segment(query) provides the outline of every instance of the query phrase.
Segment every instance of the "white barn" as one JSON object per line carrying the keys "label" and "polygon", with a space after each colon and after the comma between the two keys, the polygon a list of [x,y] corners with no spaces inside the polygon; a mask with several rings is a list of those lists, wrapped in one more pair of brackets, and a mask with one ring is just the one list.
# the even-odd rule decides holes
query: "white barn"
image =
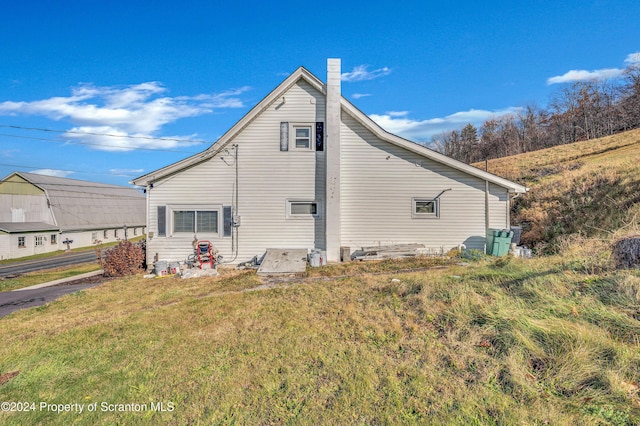
{"label": "white barn", "polygon": [[526,192],[525,187],[455,160],[385,131],[341,95],[340,59],[328,59],[327,85],[302,67],[297,69],[216,142],[205,151],[135,179],[133,183],[147,190],[147,261],[185,259],[192,253],[194,240],[208,240],[232,263],[242,262],[263,254],[267,248],[308,249],[326,250],[327,261],[340,261],[341,247],[348,247],[352,252],[361,247],[405,243],[419,243],[436,250],[445,250],[463,245],[469,248],[484,249],[487,228],[506,228],[510,226],[510,196]]}
{"label": "white barn", "polygon": [[128,237],[140,236],[144,234],[146,205],[145,196],[135,188],[21,172],[15,172],[0,181],[0,260],[56,251],[67,248],[65,241],[73,241],[69,248],[77,248],[95,245],[98,241],[111,242]]}

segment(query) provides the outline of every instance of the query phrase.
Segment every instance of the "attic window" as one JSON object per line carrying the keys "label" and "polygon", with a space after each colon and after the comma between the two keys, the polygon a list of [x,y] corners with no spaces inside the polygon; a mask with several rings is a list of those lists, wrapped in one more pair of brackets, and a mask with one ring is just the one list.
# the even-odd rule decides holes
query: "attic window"
{"label": "attic window", "polygon": [[295,142],[295,149],[311,149],[311,126],[294,126]]}
{"label": "attic window", "polygon": [[308,123],[298,123],[280,122],[280,151],[293,151],[297,150],[302,151],[324,151],[324,122]]}

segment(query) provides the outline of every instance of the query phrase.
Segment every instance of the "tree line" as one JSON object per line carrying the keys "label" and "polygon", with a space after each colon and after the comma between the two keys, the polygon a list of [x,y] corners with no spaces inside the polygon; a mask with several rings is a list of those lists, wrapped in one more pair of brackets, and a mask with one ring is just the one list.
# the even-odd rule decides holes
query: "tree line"
{"label": "tree line", "polygon": [[478,128],[469,123],[460,130],[448,131],[433,137],[431,146],[437,151],[461,161],[470,163],[522,153],[558,145],[597,138],[640,127],[640,65],[632,65],[625,70],[622,79],[607,81],[581,81],[555,92],[546,110],[531,104],[523,108],[519,112],[488,119]]}

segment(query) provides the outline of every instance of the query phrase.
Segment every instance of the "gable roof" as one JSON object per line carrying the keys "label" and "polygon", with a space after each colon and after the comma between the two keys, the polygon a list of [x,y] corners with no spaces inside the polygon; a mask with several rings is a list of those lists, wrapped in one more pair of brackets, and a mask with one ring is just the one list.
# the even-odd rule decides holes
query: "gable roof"
{"label": "gable roof", "polygon": [[[162,168],[139,177],[131,181],[135,185],[144,186],[207,160],[223,150],[230,141],[259,115],[285,94],[290,88],[300,80],[303,80],[320,92],[326,95],[326,85],[304,67],[300,67],[263,99],[211,146],[204,151]],[[341,96],[341,110],[351,116],[380,139],[408,150],[424,157],[505,188],[514,193],[525,193],[528,188],[441,154],[422,145],[397,136],[386,131],[346,99]]]}
{"label": "gable roof", "polygon": [[6,177],[3,181],[17,176],[29,183],[43,190],[50,204],[57,227],[63,231],[111,228],[126,226],[146,226],[146,198],[135,188],[57,177],[21,172],[16,172]]}

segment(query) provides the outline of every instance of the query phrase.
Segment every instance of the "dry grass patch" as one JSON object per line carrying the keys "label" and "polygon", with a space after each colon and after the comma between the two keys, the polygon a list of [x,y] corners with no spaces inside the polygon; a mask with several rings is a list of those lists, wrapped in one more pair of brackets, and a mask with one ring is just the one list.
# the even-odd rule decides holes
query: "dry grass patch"
{"label": "dry grass patch", "polygon": [[[0,387],[4,399],[25,401],[140,403],[164,401],[176,404],[173,412],[23,413],[1,413],[2,424],[286,424],[636,424],[640,416],[634,384],[640,367],[639,345],[628,337],[640,331],[637,320],[623,314],[636,302],[627,297],[632,272],[600,278],[564,269],[558,259],[525,261],[515,260],[412,272],[397,272],[407,265],[399,261],[395,272],[367,273],[365,263],[357,276],[344,277],[340,267],[323,271],[340,279],[294,281],[278,288],[247,292],[261,283],[253,272],[225,272],[221,277],[186,280],[129,278],[66,297],[41,309],[31,309],[4,318],[0,338],[7,344],[0,347],[0,371],[21,371],[20,375]],[[621,295],[604,299],[604,289]],[[371,263],[374,271],[382,266]]]}
{"label": "dry grass patch", "polygon": [[[633,224],[640,213],[640,176],[637,165],[640,161],[640,129],[627,132],[595,140],[574,143],[490,161],[489,168],[491,172],[516,181],[530,188],[530,192],[516,199],[513,208],[513,222],[523,225],[522,243],[548,253],[560,253],[560,239],[574,233],[589,237],[601,237]],[[478,164],[481,169],[485,166]]]}

